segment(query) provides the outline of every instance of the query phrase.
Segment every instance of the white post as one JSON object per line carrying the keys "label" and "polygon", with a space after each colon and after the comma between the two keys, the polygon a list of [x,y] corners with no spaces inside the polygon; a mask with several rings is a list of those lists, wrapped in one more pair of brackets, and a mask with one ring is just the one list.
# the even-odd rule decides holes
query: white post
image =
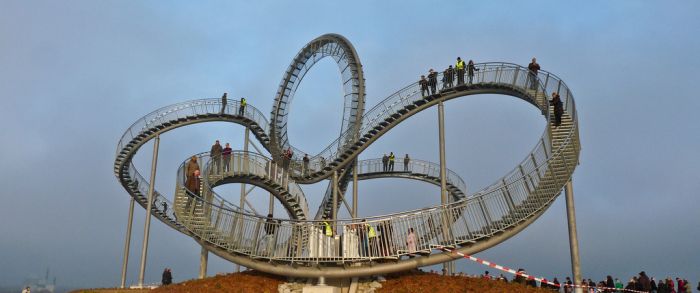
{"label": "white post", "polygon": [[126,278],[130,246],[131,235],[132,231],[133,218],[134,206],[135,201],[133,197],[131,197],[129,208],[129,213],[128,220],[124,250],[123,261],[121,275],[121,279],[120,288],[125,288]]}
{"label": "white post", "polygon": [[148,190],[148,199],[146,211],[146,217],[145,222],[144,235],[141,255],[139,276],[138,285],[139,287],[143,287],[146,265],[148,244],[150,228],[151,212],[153,204],[153,197],[156,173],[159,145],[160,140],[159,135],[156,135],[154,142],[154,146],[153,153],[149,187]]}
{"label": "white post", "polygon": [[[570,246],[571,259],[572,271],[575,285],[581,285],[582,279],[580,269],[580,262],[579,249],[578,245],[576,223],[574,203],[572,182],[570,179],[565,186],[565,193],[567,213],[568,226]],[[581,288],[577,287],[574,292],[578,293],[583,292]]]}

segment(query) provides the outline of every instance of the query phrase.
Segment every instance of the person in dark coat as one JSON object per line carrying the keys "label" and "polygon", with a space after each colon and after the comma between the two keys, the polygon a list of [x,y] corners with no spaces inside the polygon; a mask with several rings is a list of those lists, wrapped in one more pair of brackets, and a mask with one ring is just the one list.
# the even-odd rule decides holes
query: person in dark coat
{"label": "person in dark coat", "polygon": [[171,272],[169,268],[165,268],[163,273],[162,276],[162,285],[165,286],[172,284],[172,276]]}
{"label": "person in dark coat", "polygon": [[425,75],[421,75],[421,77],[419,81],[419,85],[421,89],[422,96],[425,97],[426,95],[426,93],[427,91],[429,96],[430,92],[428,88],[428,81],[425,77]]}
{"label": "person in dark coat", "polygon": [[437,72],[436,72],[432,69],[429,70],[428,79],[428,83],[430,87],[431,91],[431,95],[433,95],[437,93],[436,89],[437,87]]}
{"label": "person in dark coat", "polygon": [[662,278],[658,283],[657,286],[657,293],[669,293],[668,287]]}
{"label": "person in dark coat", "polygon": [[221,162],[222,158],[223,148],[220,143],[219,140],[216,140],[214,146],[213,144],[210,151],[210,155],[213,165],[213,172],[216,174],[220,173],[221,169]]}
{"label": "person in dark coat", "polygon": [[563,104],[558,93],[553,91],[552,96],[552,100],[550,101],[550,105],[552,105],[554,109],[554,113],[555,119],[553,126],[557,127],[561,125],[561,120],[563,113]]}
{"label": "person in dark coat", "polygon": [[388,166],[389,158],[385,153],[383,157],[382,156],[383,172],[386,172],[388,170]]}
{"label": "person in dark coat", "polygon": [[609,288],[615,288],[615,283],[613,279],[609,274],[606,279],[605,286]]}
{"label": "person in dark coat", "polygon": [[639,275],[638,282],[640,286],[642,291],[649,292],[651,289],[651,283],[649,278],[644,271],[643,271],[639,273]]}
{"label": "person in dark coat", "polygon": [[658,290],[657,284],[655,279],[652,276],[650,284],[651,292],[657,292]]}
{"label": "person in dark coat", "polygon": [[537,78],[538,72],[540,69],[540,65],[536,62],[536,58],[532,57],[532,61],[528,66],[528,73],[529,71],[528,78],[528,83],[530,84],[530,88],[533,89],[537,89]]}
{"label": "person in dark coat", "polygon": [[232,148],[231,148],[229,143],[226,143],[225,147],[222,152],[223,166],[224,172],[230,172],[231,170],[231,160]]}
{"label": "person in dark coat", "polygon": [[221,105],[220,115],[222,115],[226,112],[225,111],[227,104],[227,94],[226,92],[222,94],[221,101],[222,107]]}
{"label": "person in dark coat", "polygon": [[479,69],[475,67],[473,60],[469,60],[469,61],[467,65],[467,72],[469,83],[470,84],[474,83],[473,82],[473,78],[475,73],[475,71],[479,71]]}
{"label": "person in dark coat", "polygon": [[442,89],[451,88],[453,87],[454,75],[454,70],[451,64],[443,73],[443,79],[442,77],[443,85]]}

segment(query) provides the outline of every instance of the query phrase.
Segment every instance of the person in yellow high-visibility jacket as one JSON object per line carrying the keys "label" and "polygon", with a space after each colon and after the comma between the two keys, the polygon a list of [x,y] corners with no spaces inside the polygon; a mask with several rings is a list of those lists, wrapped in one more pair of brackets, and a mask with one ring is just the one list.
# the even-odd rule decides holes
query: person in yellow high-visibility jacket
{"label": "person in yellow high-visibility jacket", "polygon": [[323,222],[324,228],[324,234],[327,236],[332,237],[333,235],[333,231],[331,225],[326,221]]}
{"label": "person in yellow high-visibility jacket", "polygon": [[457,57],[457,61],[455,67],[456,72],[458,81],[457,83],[460,84],[464,84],[464,78],[466,66],[465,62],[459,57]]}
{"label": "person in yellow high-visibility jacket", "polygon": [[377,244],[376,241],[377,237],[375,229],[369,224],[365,224],[367,228],[368,244],[370,250],[368,251],[372,256],[376,256],[376,248]]}
{"label": "person in yellow high-visibility jacket", "polygon": [[247,102],[245,98],[241,98],[239,107],[238,112],[239,116],[243,116],[245,112],[245,107],[246,109]]}

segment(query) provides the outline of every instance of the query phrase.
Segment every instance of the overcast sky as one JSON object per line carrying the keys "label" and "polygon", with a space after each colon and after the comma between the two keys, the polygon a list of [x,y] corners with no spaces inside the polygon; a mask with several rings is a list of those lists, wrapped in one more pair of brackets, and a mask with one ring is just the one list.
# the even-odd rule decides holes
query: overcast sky
{"label": "overcast sky", "polygon": [[[116,142],[131,123],[158,107],[197,98],[217,98],[226,90],[231,98],[247,97],[250,104],[268,114],[282,74],[299,49],[313,38],[329,32],[345,35],[357,49],[365,69],[368,108],[415,80],[430,68],[443,69],[458,56],[478,62],[501,61],[526,65],[534,55],[543,68],[563,78],[574,92],[580,117],[582,153],[574,181],[583,276],[601,280],[607,274],[626,279],[643,270],[656,277],[679,276],[698,281],[700,274],[698,195],[700,188],[700,123],[694,118],[700,106],[696,90],[700,74],[700,4],[696,1],[587,1],[575,4],[558,1],[485,1],[395,2],[356,1],[333,4],[327,1],[273,3],[177,1],[4,1],[0,2],[0,159],[3,163],[0,176],[0,286],[16,286],[50,266],[63,286],[102,287],[118,285],[129,198],[112,173]],[[546,124],[534,107],[511,97],[484,94],[446,102],[447,165],[463,177],[472,192],[489,185],[518,164],[536,144]],[[563,195],[538,221],[513,238],[478,255],[499,264],[524,268],[536,276],[563,278],[571,273]],[[290,140],[298,147],[315,154],[338,135],[342,105],[340,81],[334,62],[324,59],[306,76],[297,93],[290,118]],[[212,123],[182,128],[162,136],[156,188],[171,197],[177,166],[191,154],[207,151],[215,138],[241,148],[243,131],[239,125]],[[360,183],[360,215],[367,216],[439,204],[439,187],[392,178]],[[157,282],[164,267],[171,267],[176,281],[197,277],[199,250],[194,241],[154,220],[152,227],[146,282]],[[389,151],[438,162],[437,109],[430,109],[399,125],[364,152],[360,158],[375,158]],[[128,283],[136,282],[145,210],[136,209]],[[314,212],[327,183],[303,186]],[[230,272],[234,265],[211,256],[209,273]],[[151,143],[134,158],[138,168],[149,169]],[[457,268],[473,275],[486,268],[462,259]],[[256,190],[251,198],[258,210],[265,211],[267,194]],[[220,193],[237,202],[238,184],[217,189]],[[276,216],[285,215],[277,204]]]}

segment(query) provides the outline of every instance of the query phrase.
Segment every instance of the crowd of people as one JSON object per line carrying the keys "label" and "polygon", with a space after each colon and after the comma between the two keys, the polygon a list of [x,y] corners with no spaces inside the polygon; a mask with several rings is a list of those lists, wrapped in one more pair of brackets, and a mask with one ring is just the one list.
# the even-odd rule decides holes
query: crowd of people
{"label": "crowd of people", "polygon": [[[670,277],[658,280],[649,276],[643,271],[633,277],[625,284],[620,280],[609,275],[603,280],[596,282],[591,279],[583,279],[582,282],[583,291],[589,293],[606,293],[629,292],[637,291],[641,292],[662,293],[693,293],[691,284],[687,279],[676,277],[675,280]],[[571,293],[576,291],[574,291],[573,281],[568,276],[562,284],[556,277],[550,281],[544,278],[541,283],[533,279],[517,275],[511,280],[502,274],[496,277],[491,275],[489,271],[485,271],[484,274],[471,276],[460,272],[453,275],[460,276],[481,278],[498,281],[518,283],[527,286],[549,289],[555,292]],[[526,274],[525,269],[518,269],[518,274]],[[700,292],[700,281],[696,289]],[[443,275],[446,275],[447,271],[443,269]],[[430,273],[438,273],[431,269]],[[555,285],[547,284],[551,282]]]}
{"label": "crowd of people", "polygon": [[[466,81],[469,85],[473,83],[475,72],[481,70],[476,67],[474,61],[470,60],[466,63],[458,56],[455,66],[450,65],[443,71],[442,80],[442,86],[441,90],[447,90],[455,87],[454,80],[457,79],[457,86],[465,84],[465,73],[468,80]],[[422,74],[418,83],[423,97],[437,94],[438,82],[438,73],[430,68],[427,77]],[[551,95],[550,105],[552,105],[554,110],[555,121],[552,122],[555,128],[561,125],[561,118],[563,114],[563,104],[558,93],[554,91]],[[531,61],[528,65],[528,86],[530,89],[537,90],[538,84],[538,73],[541,68],[535,57]]]}

